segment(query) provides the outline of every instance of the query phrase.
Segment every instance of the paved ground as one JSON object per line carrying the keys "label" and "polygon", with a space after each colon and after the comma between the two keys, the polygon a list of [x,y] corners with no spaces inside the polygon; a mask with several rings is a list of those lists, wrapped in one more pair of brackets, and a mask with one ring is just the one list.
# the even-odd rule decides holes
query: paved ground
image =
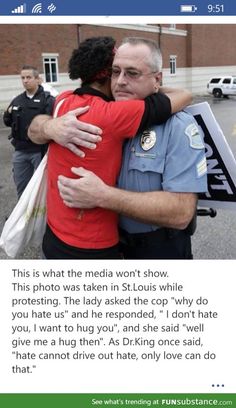
{"label": "paved ground", "polygon": [[[218,210],[216,218],[204,217],[198,217],[198,228],[193,238],[193,247],[195,259],[236,259],[236,213],[232,211]],[[16,202],[15,188],[12,180],[11,171],[11,159],[12,149],[11,145],[7,139],[10,130],[5,128],[4,129],[0,118],[0,172],[1,176],[0,183],[0,231],[1,231],[5,221],[6,216],[10,213]],[[204,98],[196,98],[194,102],[199,102],[206,99],[210,104],[215,115],[220,125],[221,126],[235,156],[236,156],[236,121],[235,117],[236,105],[236,98],[224,99],[214,99],[209,96]],[[40,258],[40,250],[29,249],[19,258],[28,259],[36,259]],[[7,259],[7,255],[0,249],[0,259]]]}

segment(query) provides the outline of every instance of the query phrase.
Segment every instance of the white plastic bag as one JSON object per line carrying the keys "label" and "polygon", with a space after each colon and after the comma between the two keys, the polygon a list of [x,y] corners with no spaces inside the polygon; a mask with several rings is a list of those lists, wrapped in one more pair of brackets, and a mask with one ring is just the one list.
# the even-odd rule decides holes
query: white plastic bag
{"label": "white plastic bag", "polygon": [[0,247],[5,251],[7,255],[13,258],[20,254],[28,245],[38,247],[41,245],[46,226],[46,201],[47,179],[47,153],[43,158],[40,164],[34,173],[27,186],[21,196],[19,200],[5,224],[0,239]]}

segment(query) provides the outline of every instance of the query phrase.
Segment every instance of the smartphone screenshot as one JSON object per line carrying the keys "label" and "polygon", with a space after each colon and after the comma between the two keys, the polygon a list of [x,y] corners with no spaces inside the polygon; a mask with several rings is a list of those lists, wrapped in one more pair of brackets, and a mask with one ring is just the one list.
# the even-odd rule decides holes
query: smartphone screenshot
{"label": "smartphone screenshot", "polygon": [[0,5],[0,35],[1,53],[0,76],[0,266],[0,303],[1,325],[0,348],[0,405],[4,407],[136,407],[236,406],[235,355],[236,216],[236,120],[235,5],[227,0],[217,4],[198,0],[194,3],[177,1],[135,3],[122,1],[115,4],[103,0],[95,4],[57,1],[11,1]]}

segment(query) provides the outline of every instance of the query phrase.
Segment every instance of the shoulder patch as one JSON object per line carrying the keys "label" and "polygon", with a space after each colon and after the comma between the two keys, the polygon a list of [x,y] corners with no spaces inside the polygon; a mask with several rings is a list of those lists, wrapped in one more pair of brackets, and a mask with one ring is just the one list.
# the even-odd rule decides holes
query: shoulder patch
{"label": "shoulder patch", "polygon": [[202,149],[205,147],[201,136],[199,132],[199,130],[196,124],[192,123],[193,124],[188,125],[186,129],[185,128],[185,133],[188,137],[190,142],[190,146],[195,149]]}

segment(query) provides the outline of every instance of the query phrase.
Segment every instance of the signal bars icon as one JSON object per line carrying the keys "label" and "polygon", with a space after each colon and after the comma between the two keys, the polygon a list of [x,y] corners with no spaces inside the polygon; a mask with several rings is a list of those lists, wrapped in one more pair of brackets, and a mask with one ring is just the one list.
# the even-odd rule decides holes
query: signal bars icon
{"label": "signal bars icon", "polygon": [[10,12],[13,14],[22,14],[26,13],[26,5],[25,3],[17,7]]}
{"label": "signal bars icon", "polygon": [[32,9],[32,14],[38,14],[42,13],[42,3],[37,3]]}

